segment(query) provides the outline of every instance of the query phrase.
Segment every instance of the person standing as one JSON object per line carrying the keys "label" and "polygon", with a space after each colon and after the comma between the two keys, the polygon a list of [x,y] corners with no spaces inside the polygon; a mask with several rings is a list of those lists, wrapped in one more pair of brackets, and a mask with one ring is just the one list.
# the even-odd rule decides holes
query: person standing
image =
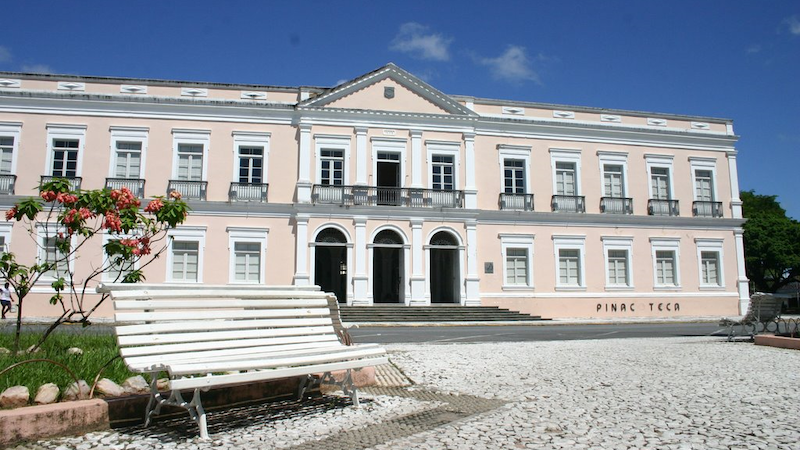
{"label": "person standing", "polygon": [[9,287],[9,282],[6,282],[4,286],[0,288],[0,303],[2,306],[2,319],[6,319],[6,313],[11,310],[11,301],[12,303],[11,293]]}

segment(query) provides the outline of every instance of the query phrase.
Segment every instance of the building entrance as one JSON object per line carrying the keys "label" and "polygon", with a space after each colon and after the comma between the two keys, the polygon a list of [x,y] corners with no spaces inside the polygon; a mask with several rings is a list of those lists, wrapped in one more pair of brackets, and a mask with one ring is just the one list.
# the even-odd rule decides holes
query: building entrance
{"label": "building entrance", "polygon": [[401,238],[394,231],[384,230],[376,236],[373,249],[373,277],[372,281],[373,289],[373,303],[403,303],[403,250]]}
{"label": "building entrance", "polygon": [[339,230],[328,228],[319,233],[316,239],[314,283],[320,286],[324,292],[331,292],[335,294],[339,303],[347,303],[347,250],[345,237]]}
{"label": "building entrance", "polygon": [[443,231],[435,234],[431,240],[430,253],[430,272],[429,276],[431,303],[460,303],[460,294],[459,281],[460,277],[459,262],[459,252],[457,241],[450,233]]}

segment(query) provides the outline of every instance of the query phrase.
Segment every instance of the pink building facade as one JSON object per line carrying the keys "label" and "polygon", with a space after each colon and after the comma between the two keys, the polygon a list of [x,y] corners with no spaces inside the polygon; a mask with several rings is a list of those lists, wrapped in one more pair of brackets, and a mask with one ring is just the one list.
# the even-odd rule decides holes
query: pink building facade
{"label": "pink building facade", "polygon": [[[49,177],[67,177],[84,189],[127,186],[144,198],[179,190],[194,209],[186,224],[170,232],[167,255],[146,268],[148,282],[230,284],[318,284],[349,305],[454,303],[465,305],[493,305],[551,318],[605,318],[734,315],[746,309],[749,295],[745,270],[735,142],[731,120],[487,99],[447,95],[391,63],[377,70],[332,88],[286,87],[8,73],[0,73],[0,206],[8,208],[19,199],[37,194],[38,184]],[[7,222],[0,225],[2,244],[24,261],[34,261],[45,236],[30,237],[19,227]],[[40,285],[25,310],[29,315],[46,316],[57,312],[47,303],[49,283]],[[78,274],[102,261],[100,241],[73,261]]]}

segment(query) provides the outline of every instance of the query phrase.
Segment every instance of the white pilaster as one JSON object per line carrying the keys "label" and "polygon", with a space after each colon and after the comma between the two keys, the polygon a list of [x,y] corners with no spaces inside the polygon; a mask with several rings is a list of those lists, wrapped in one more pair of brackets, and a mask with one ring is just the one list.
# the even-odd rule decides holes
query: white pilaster
{"label": "white pilaster", "polygon": [[411,188],[424,188],[422,173],[422,164],[423,160],[422,155],[422,130],[410,130],[411,142],[411,146],[412,152],[411,156],[412,174],[412,181]]}
{"label": "white pilaster", "polygon": [[367,143],[367,127],[355,127],[356,139],[356,176],[355,185],[367,185],[368,161],[367,154],[368,156]]}
{"label": "white pilaster", "polygon": [[466,300],[466,306],[481,306],[479,284],[480,280],[478,272],[477,247],[478,246],[477,237],[477,221],[471,220],[465,223],[467,240],[466,245],[467,255],[467,275],[465,278]]}
{"label": "white pilaster", "polygon": [[296,221],[296,265],[294,279],[294,285],[310,285],[310,277],[308,271],[308,226],[309,216],[298,214],[295,219]]}
{"label": "white pilaster", "polygon": [[476,174],[475,149],[474,147],[475,133],[464,133],[463,136],[465,144],[465,208],[470,209],[477,209],[477,197]]}
{"label": "white pilaster", "polygon": [[368,293],[367,256],[367,238],[366,227],[367,217],[358,216],[353,219],[355,230],[354,256],[355,262],[355,272],[353,276],[353,306],[364,305],[369,305],[370,301]]}
{"label": "white pilaster", "polygon": [[312,125],[301,123],[298,126],[300,132],[299,153],[299,164],[297,188],[297,203],[311,203],[312,185],[310,173],[311,171],[311,131]]}
{"label": "white pilaster", "polygon": [[734,230],[735,245],[736,249],[737,271],[737,280],[739,296],[739,315],[745,315],[749,307],[750,300],[749,281],[746,275],[743,235],[744,230],[740,228]]}
{"label": "white pilaster", "polygon": [[738,171],[736,161],[737,151],[727,152],[730,179],[731,193],[731,202],[732,218],[742,218],[742,202],[740,198],[740,191],[738,179]]}
{"label": "white pilaster", "polygon": [[412,272],[410,280],[411,288],[411,293],[410,306],[430,305],[429,299],[426,299],[425,292],[425,277],[423,265],[423,257],[424,257],[422,228],[424,221],[423,219],[415,218],[410,221],[412,232]]}

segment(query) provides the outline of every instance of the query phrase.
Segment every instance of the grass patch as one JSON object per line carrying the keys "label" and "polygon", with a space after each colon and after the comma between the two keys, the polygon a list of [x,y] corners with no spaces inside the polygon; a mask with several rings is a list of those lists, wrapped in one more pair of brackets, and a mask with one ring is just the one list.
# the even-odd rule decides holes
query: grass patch
{"label": "grass patch", "polygon": [[[106,333],[98,333],[90,327],[84,329],[74,329],[56,330],[42,346],[39,352],[34,354],[23,353],[18,355],[5,354],[0,356],[0,370],[22,361],[36,359],[49,359],[65,365],[80,379],[84,380],[91,386],[98,372],[113,358],[119,354],[114,335]],[[19,385],[27,386],[33,398],[41,385],[48,383],[56,383],[62,392],[75,381],[63,368],[48,362],[33,362],[18,366],[0,376],[0,392],[9,387]],[[108,378],[120,384],[129,377],[137,375],[129,371],[121,359],[117,358],[103,370],[101,378]],[[20,341],[20,349],[26,349],[38,342],[41,333],[23,329]],[[14,337],[8,327],[0,331],[0,347],[11,349]],[[69,355],[66,350],[72,347],[83,349],[83,355]]]}

